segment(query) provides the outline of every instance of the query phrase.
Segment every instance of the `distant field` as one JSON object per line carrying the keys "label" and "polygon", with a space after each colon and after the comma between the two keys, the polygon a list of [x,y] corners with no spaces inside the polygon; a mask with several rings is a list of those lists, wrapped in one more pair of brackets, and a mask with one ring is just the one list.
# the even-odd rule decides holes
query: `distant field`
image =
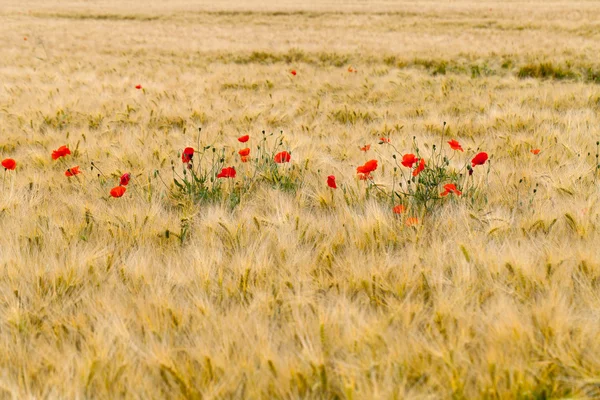
{"label": "distant field", "polygon": [[[327,2],[217,1],[205,6],[190,1],[7,1],[0,4],[0,159],[15,159],[16,170],[0,170],[0,398],[312,398],[335,399],[442,398],[532,399],[600,397],[600,222],[599,214],[600,68],[600,3],[593,1],[331,1]],[[451,176],[463,193],[440,197],[435,185],[431,204],[393,195],[402,174],[412,175],[391,157],[414,152],[417,145],[429,169],[439,148],[451,155],[447,170],[466,163],[479,151],[490,155],[484,165]],[[192,166],[216,165],[210,192],[193,185],[181,154],[186,146],[195,148]],[[274,164],[271,152],[261,165],[263,129],[268,144],[291,153],[290,163]],[[123,173],[132,174],[124,196],[115,199],[108,195]],[[379,161],[371,179],[359,180],[356,168],[372,158]],[[71,154],[53,161],[51,153],[66,144]],[[233,166],[236,178],[216,178],[217,171]],[[249,147],[251,162],[243,163],[237,151]],[[458,140],[465,152],[450,150],[447,140]],[[335,175],[338,189],[327,187],[327,176]],[[82,172],[69,178],[64,175],[77,165]],[[411,184],[422,185],[426,171]]]}

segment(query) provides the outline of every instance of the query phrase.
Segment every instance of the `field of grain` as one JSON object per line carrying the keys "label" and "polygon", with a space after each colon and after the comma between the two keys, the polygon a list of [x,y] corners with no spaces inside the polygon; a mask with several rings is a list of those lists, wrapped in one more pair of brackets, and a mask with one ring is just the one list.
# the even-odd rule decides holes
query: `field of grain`
{"label": "field of grain", "polygon": [[[532,399],[600,397],[600,242],[598,144],[600,137],[600,3],[593,1],[333,1],[325,2],[259,1],[172,1],[4,1],[0,7],[0,159],[14,158],[17,169],[0,171],[0,398],[172,398],[213,399],[312,398],[335,399],[444,398]],[[410,209],[398,216],[383,194],[395,180],[391,147],[378,142],[386,137],[400,153],[410,152],[414,142],[425,151],[456,138],[465,149],[452,160],[468,160],[482,150],[490,159],[469,178],[476,192],[437,199],[432,210]],[[184,196],[173,180],[183,175],[182,150],[211,144],[223,150],[224,164],[236,167],[238,176],[223,183],[223,192],[240,194],[206,201]],[[282,135],[281,149],[291,152],[291,162],[275,167],[294,179],[286,189],[265,179],[243,187],[252,167],[239,161],[237,138],[248,133],[253,153],[263,131],[270,141]],[[380,162],[371,182],[357,179],[356,168],[372,158]],[[132,178],[122,198],[111,198],[109,192],[128,171]],[[72,154],[53,161],[51,152],[66,144]],[[67,178],[64,172],[76,165],[83,173]],[[326,185],[328,175],[336,175],[337,190]]]}

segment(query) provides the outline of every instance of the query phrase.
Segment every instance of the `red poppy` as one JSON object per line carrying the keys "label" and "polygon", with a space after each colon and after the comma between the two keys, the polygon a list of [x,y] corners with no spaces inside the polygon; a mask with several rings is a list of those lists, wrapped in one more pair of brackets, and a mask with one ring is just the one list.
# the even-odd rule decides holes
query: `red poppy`
{"label": "red poppy", "polygon": [[129,182],[131,177],[130,173],[124,173],[120,178],[120,185],[123,186],[127,186]]}
{"label": "red poppy", "polygon": [[194,149],[191,147],[186,147],[183,152],[182,155],[182,161],[183,163],[187,163],[191,162],[194,154]]}
{"label": "red poppy", "polygon": [[539,149],[531,149],[530,152],[535,155],[537,155],[542,151]]}
{"label": "red poppy", "polygon": [[488,154],[484,152],[479,152],[472,160],[472,167],[474,167],[477,165],[483,165],[488,159]]}
{"label": "red poppy", "polygon": [[370,173],[358,173],[359,180],[366,180],[373,179]]}
{"label": "red poppy", "polygon": [[425,167],[425,163],[424,159],[420,158],[419,163],[416,169],[412,171],[414,172],[411,174],[415,177],[419,175],[424,169]]}
{"label": "red poppy", "polygon": [[336,189],[337,187],[335,179],[336,179],[334,175],[331,175],[327,177],[327,185],[331,188]]}
{"label": "red poppy", "polygon": [[446,142],[450,145],[451,149],[456,150],[464,151],[459,142],[453,139],[453,140]]}
{"label": "red poppy", "polygon": [[249,160],[250,148],[246,148],[239,150],[238,153],[240,156],[242,162],[246,162]]}
{"label": "red poppy", "polygon": [[134,87],[139,90],[140,89],[142,89],[142,86],[139,84]]}
{"label": "red poppy", "polygon": [[377,169],[378,164],[378,160],[368,160],[364,165],[357,167],[357,173],[364,174],[369,174]]}
{"label": "red poppy", "polygon": [[413,164],[418,161],[418,158],[413,154],[405,154],[402,158],[401,164],[406,167],[411,168],[412,168]]}
{"label": "red poppy", "polygon": [[27,41],[28,40],[27,37],[22,38],[25,40],[23,41]]}
{"label": "red poppy", "polygon": [[69,177],[77,175],[82,172],[79,170],[79,166],[75,166],[75,167],[70,168],[65,171],[65,176]]}
{"label": "red poppy", "polygon": [[413,226],[418,224],[419,222],[418,218],[414,217],[411,217],[406,219],[405,224],[408,226]]}
{"label": "red poppy", "polygon": [[380,144],[385,143],[391,143],[390,139],[385,137],[381,137],[380,140]]}
{"label": "red poppy", "polygon": [[401,214],[405,211],[405,207],[402,205],[396,205],[393,209],[394,214]]}
{"label": "red poppy", "polygon": [[298,75],[297,74],[296,70],[291,70],[291,72],[290,73],[294,76]]}
{"label": "red poppy", "polygon": [[445,184],[444,187],[445,191],[439,195],[443,197],[449,195],[447,194],[453,193],[459,196],[463,193],[457,189],[455,185],[456,184]]}
{"label": "red poppy", "polygon": [[217,178],[235,178],[236,174],[236,171],[234,167],[225,167],[227,168],[223,168],[221,172],[217,175]]}
{"label": "red poppy", "polygon": [[110,195],[115,198],[119,198],[122,197],[126,190],[127,189],[123,186],[118,186],[110,190]]}
{"label": "red poppy", "polygon": [[244,143],[248,141],[249,139],[249,135],[245,135],[238,138],[238,140],[239,142]]}
{"label": "red poppy", "polygon": [[5,169],[6,170],[15,170],[16,166],[16,162],[14,159],[8,158],[6,159],[4,159],[1,164]]}
{"label": "red poppy", "polygon": [[371,145],[369,144],[364,145],[366,146],[360,147],[359,146],[360,151],[368,152],[366,151],[370,150]]}
{"label": "red poppy", "polygon": [[358,71],[351,66],[348,67],[348,72],[353,73],[351,72],[356,72]]}
{"label": "red poppy", "polygon": [[290,162],[291,156],[287,151],[283,151],[279,153],[277,153],[274,157],[274,161],[277,163],[281,163]]}
{"label": "red poppy", "polygon": [[67,146],[60,146],[57,150],[53,151],[52,155],[52,159],[55,160],[61,157],[72,154]]}

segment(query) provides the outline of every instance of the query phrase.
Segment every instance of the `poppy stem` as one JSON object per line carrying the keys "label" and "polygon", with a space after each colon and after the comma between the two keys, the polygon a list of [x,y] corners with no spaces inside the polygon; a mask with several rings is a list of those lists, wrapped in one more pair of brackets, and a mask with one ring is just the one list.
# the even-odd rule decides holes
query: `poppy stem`
{"label": "poppy stem", "polygon": [[156,175],[158,177],[163,184],[167,190],[168,191],[170,191],[169,187],[166,184],[162,178],[162,177],[158,171],[158,169]]}
{"label": "poppy stem", "polygon": [[[441,138],[440,147],[440,155],[441,157],[444,141],[445,131],[446,125],[446,121],[443,121],[443,125]],[[437,160],[436,161],[437,163]]]}
{"label": "poppy stem", "polygon": [[393,181],[391,195],[391,202],[392,208],[394,205],[394,201],[396,177],[395,172],[393,175]]}
{"label": "poppy stem", "polygon": [[93,161],[92,160],[91,165],[93,170],[94,168],[106,179],[108,179],[104,173],[95,165]]}

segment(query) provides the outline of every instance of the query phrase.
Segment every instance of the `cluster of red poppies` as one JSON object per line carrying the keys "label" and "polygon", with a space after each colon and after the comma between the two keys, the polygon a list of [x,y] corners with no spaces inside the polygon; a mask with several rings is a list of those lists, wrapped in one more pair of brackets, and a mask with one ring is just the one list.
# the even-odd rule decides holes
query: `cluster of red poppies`
{"label": "cluster of red poppies", "polygon": [[[422,158],[418,158],[415,154],[409,153],[402,156],[401,164],[405,167],[412,169],[416,163],[416,167],[412,170],[412,176],[415,177],[419,175],[425,168],[425,160]],[[357,173],[360,180],[372,179],[371,173],[377,169],[378,164],[378,160],[369,160],[363,165],[357,167]],[[480,152],[471,161],[473,167],[485,164],[488,158],[487,152]],[[454,184],[444,186],[447,192],[440,195],[444,196],[450,193],[461,194],[461,192],[457,190]],[[464,151],[459,143],[455,140],[448,141],[448,143],[453,150]],[[335,176],[328,176],[328,185],[333,188],[335,188]],[[390,139],[386,138],[380,138],[380,143],[390,143]],[[370,145],[366,145],[360,148],[361,151],[367,151],[370,149]],[[452,190],[447,190],[446,186],[455,188]],[[329,183],[333,181],[333,185]]]}
{"label": "cluster of red poppies", "polygon": [[[425,170],[426,164],[425,160],[412,153],[402,155],[401,165],[412,170],[412,176],[417,177],[421,172]],[[360,180],[373,180],[372,173],[378,168],[378,161],[373,159],[368,161],[364,164],[357,167],[357,175]],[[474,156],[471,162],[471,166],[466,165],[470,176],[473,172],[473,168],[479,165],[484,165],[488,159],[488,154],[484,152],[480,152]],[[462,193],[453,182],[443,185],[444,191],[440,194],[441,198],[451,194],[461,197]],[[460,151],[464,151],[459,142],[453,139],[447,142],[452,150]],[[331,175],[327,177],[327,184],[331,189],[336,189],[337,185],[335,176]],[[405,207],[402,205],[397,205],[393,207],[394,214],[401,214],[405,212]],[[391,140],[385,137],[381,137],[379,143],[382,144],[391,144]],[[415,218],[410,218],[405,222],[409,225],[414,225],[419,221]],[[363,147],[359,146],[360,150],[366,152],[370,150],[371,145],[366,143]],[[537,155],[540,151],[536,149],[531,152]]]}
{"label": "cluster of red poppies", "polygon": [[[414,153],[403,154],[401,161],[401,165],[412,170],[412,176],[417,177],[426,167],[425,159],[417,157]],[[372,174],[378,167],[378,160],[372,159],[357,167],[357,175],[360,180],[373,180]],[[110,190],[110,195],[115,198],[122,197],[131,178],[131,173],[125,173],[120,177],[119,185]],[[474,167],[485,164],[488,159],[488,154],[483,151],[474,156],[471,162],[471,167],[467,166],[471,175]],[[191,168],[195,150],[191,147],[186,147],[182,153],[182,162]],[[444,197],[450,194],[461,196],[462,192],[453,183],[444,184],[444,191],[439,195]],[[52,159],[57,160],[72,154],[68,146],[62,146],[52,152]],[[273,155],[273,162],[278,163],[288,163],[291,159],[291,154],[285,150]],[[236,178],[236,171],[234,166],[224,168],[217,174],[217,178]],[[16,160],[8,158],[1,163],[5,170],[14,170],[16,166]],[[250,148],[246,147],[238,151],[242,162],[249,162]],[[66,177],[72,177],[82,173],[78,166],[73,166],[65,171]],[[337,189],[336,176],[329,175],[326,182],[329,188]],[[451,139],[448,143],[451,149],[458,151],[464,151],[459,142]],[[393,208],[393,212],[397,214],[404,213],[404,205],[398,205]],[[250,135],[245,135],[238,138],[239,143],[247,143],[250,139]],[[369,143],[359,149],[366,152],[371,148]],[[391,143],[389,138],[381,137],[380,143]],[[532,153],[537,154],[541,151],[535,148]]]}
{"label": "cluster of red poppies", "polygon": [[[191,147],[186,147],[182,154],[182,162],[189,165],[187,167],[191,169],[191,163],[193,160],[195,150]],[[290,162],[291,158],[291,154],[285,150],[274,155],[273,161],[280,164]],[[236,178],[236,171],[234,166],[224,168],[217,174],[217,178]],[[238,151],[238,153],[242,162],[248,162],[251,150],[247,147]],[[249,141],[250,137],[249,135],[245,135],[236,139],[241,143],[245,143]]]}
{"label": "cluster of red poppies", "polygon": [[[120,178],[119,185],[110,190],[110,195],[115,198],[122,197],[126,190],[125,186],[127,186],[131,178],[131,173],[124,173]],[[67,146],[60,146],[58,149],[53,151],[51,156],[53,160],[57,160],[65,157],[72,154],[70,150]],[[11,158],[6,158],[1,163],[5,170],[16,170],[16,161]],[[70,177],[78,175],[82,172],[79,166],[74,166],[69,168],[65,172],[65,176]]]}

